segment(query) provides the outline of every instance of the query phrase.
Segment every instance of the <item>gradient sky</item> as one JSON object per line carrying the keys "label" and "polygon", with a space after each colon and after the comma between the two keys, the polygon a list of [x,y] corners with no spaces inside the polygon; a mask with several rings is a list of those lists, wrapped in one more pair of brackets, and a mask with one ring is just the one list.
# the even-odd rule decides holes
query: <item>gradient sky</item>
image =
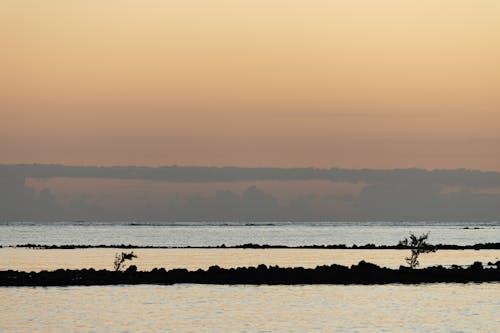
{"label": "gradient sky", "polygon": [[258,1],[132,1],[2,0],[0,4],[0,163],[59,163],[85,165],[225,165],[246,166],[382,168],[398,167],[500,169],[500,2],[495,0],[432,0]]}

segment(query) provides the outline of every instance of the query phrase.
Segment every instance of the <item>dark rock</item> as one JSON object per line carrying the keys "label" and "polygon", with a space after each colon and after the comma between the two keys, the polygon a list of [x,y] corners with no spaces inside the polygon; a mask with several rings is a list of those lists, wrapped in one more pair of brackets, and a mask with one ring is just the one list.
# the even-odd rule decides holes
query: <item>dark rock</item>
{"label": "dark rock", "polygon": [[133,265],[123,272],[91,269],[43,271],[39,272],[0,271],[0,286],[52,286],[85,285],[134,284],[162,284],[185,283],[220,284],[379,284],[392,283],[479,282],[500,282],[500,271],[497,261],[497,268],[484,268],[480,262],[475,263],[465,270],[456,265],[449,268],[438,266],[419,269],[413,269],[403,266],[398,269],[392,269],[380,267],[374,264],[362,261],[356,265],[349,267],[339,265],[319,266],[313,269],[299,267],[289,268],[261,265],[257,267],[242,267],[226,269],[216,266],[212,266],[207,270],[189,271],[185,269],[173,269],[168,271],[163,268],[154,269],[149,272],[137,271],[137,267]]}
{"label": "dark rock", "polygon": [[137,267],[136,265],[132,265],[128,267],[125,271],[125,273],[136,273],[137,271]]}

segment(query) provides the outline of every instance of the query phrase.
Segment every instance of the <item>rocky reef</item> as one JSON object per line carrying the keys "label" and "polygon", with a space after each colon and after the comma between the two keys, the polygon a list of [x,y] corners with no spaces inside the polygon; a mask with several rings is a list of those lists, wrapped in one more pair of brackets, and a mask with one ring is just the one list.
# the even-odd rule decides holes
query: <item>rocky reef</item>
{"label": "rocky reef", "polygon": [[186,283],[209,284],[250,284],[254,285],[265,284],[269,285],[314,284],[377,284],[400,283],[407,284],[432,283],[500,282],[500,262],[490,263],[484,267],[482,263],[476,262],[468,267],[453,266],[449,268],[438,266],[419,269],[412,269],[402,266],[398,269],[391,269],[378,266],[374,264],[363,261],[350,267],[338,265],[320,266],[309,269],[301,267],[285,268],[274,266],[259,265],[258,267],[221,268],[217,266],[213,266],[206,270],[189,271],[185,269],[173,269],[168,271],[163,268],[146,271],[138,271],[135,265],[130,266],[126,271],[96,270],[92,269],[70,270],[59,269],[54,271],[26,272],[9,270],[0,272],[0,286],[57,286],[90,285],[141,284],[168,284]]}
{"label": "rocky reef", "polygon": [[[97,245],[69,244],[63,245],[53,245],[29,244],[21,244],[8,247],[21,248],[52,249],[76,249],[99,248],[146,249],[150,248],[159,249],[175,249],[182,248],[205,249],[223,249],[230,248],[253,249],[408,249],[412,247],[400,244],[394,245],[377,245],[373,244],[355,245],[350,246],[343,244],[317,245],[288,246],[284,245],[279,245],[259,244],[249,243],[237,245],[227,245],[223,244],[215,246],[141,246],[129,244],[103,245],[105,244]],[[493,243],[480,243],[472,245],[438,244],[431,246],[437,250],[469,250],[500,249],[500,242]]]}

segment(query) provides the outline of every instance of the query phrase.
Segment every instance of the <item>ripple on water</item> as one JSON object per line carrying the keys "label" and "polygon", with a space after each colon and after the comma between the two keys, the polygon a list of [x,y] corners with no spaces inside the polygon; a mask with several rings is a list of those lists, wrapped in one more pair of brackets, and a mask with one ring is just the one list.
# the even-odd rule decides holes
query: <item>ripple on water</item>
{"label": "ripple on water", "polygon": [[212,285],[136,286],[107,286],[48,288],[0,288],[0,304],[4,305],[0,317],[0,330],[8,332],[81,332],[94,331],[98,332],[121,331],[140,332],[163,331],[188,332],[253,332],[257,331],[280,332],[317,332],[332,331],[357,332],[389,331],[398,332],[446,331],[493,332],[500,330],[500,320],[498,316],[500,283],[484,284],[458,284],[343,286],[314,285],[296,286],[230,286]]}

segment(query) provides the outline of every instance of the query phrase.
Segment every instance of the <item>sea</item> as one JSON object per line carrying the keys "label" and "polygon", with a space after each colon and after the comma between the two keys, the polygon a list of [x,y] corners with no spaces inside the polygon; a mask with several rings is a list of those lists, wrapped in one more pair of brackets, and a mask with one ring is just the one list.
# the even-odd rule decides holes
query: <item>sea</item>
{"label": "sea", "polygon": [[[166,286],[158,285],[75,286],[69,287],[0,287],[0,332],[496,332],[500,331],[500,283],[445,284],[393,285],[296,285],[292,286],[220,285],[179,284]],[[0,270],[14,269],[29,271],[50,270],[60,268],[82,268],[111,269],[115,253],[128,250],[115,248],[55,249],[19,248],[14,246],[26,244],[51,245],[130,245],[180,248],[131,248],[139,257],[132,262],[145,271],[155,267],[197,269],[217,265],[224,267],[267,265],[314,267],[318,265],[333,264],[352,265],[363,259],[387,267],[404,266],[405,250],[192,248],[197,247],[231,246],[251,243],[290,246],[343,244],[348,245],[394,245],[411,233],[418,234],[429,233],[429,243],[467,245],[500,241],[500,222],[442,222],[436,221],[362,222],[129,222],[70,221],[58,222],[0,222]],[[500,261],[500,250],[440,250],[435,253],[421,255],[421,266],[457,264],[467,266],[476,261]]]}

